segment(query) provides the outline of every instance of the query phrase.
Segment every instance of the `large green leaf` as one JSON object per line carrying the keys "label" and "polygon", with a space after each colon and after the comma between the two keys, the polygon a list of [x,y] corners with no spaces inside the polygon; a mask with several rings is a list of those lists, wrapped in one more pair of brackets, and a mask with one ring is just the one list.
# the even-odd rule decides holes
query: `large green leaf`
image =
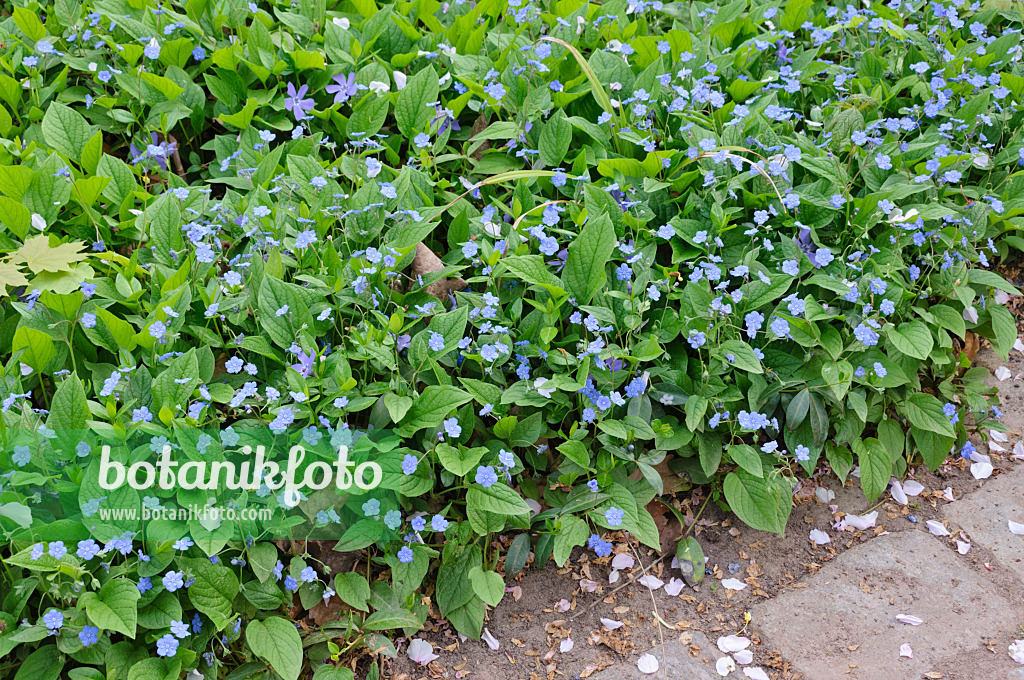
{"label": "large green leaf", "polygon": [[889,453],[877,438],[868,438],[854,443],[854,447],[857,453],[860,466],[862,488],[868,501],[873,501],[885,490],[890,480],[892,468],[892,460]]}
{"label": "large green leaf", "polygon": [[209,560],[200,558],[182,560],[182,566],[189,570],[195,579],[188,591],[189,598],[198,610],[210,618],[217,630],[222,630],[234,616],[232,602],[239,591],[239,583],[234,573],[227,567],[212,564]]}
{"label": "large green leaf", "polygon": [[467,495],[467,505],[485,511],[507,516],[512,515],[528,515],[530,511],[529,507],[520,495],[503,483],[498,482],[486,488],[479,484],[470,485]]}
{"label": "large green leaf", "polygon": [[951,438],[956,437],[949,417],[942,412],[942,403],[933,395],[921,391],[908,396],[902,405],[898,406],[914,426],[923,430],[930,431],[938,435]]}
{"label": "large green leaf", "polygon": [[933,347],[933,338],[930,330],[924,323],[917,321],[911,321],[900,324],[898,328],[890,328],[887,332],[888,339],[898,351],[908,356],[923,360],[927,359]]}
{"label": "large green leaf", "polygon": [[615,245],[616,239],[612,223],[607,214],[589,218],[578,236],[569,247],[567,259],[562,275],[562,285],[575,297],[577,305],[589,304],[594,295],[606,282],[606,267]]}
{"label": "large green leaf", "polygon": [[403,434],[410,435],[421,429],[440,425],[444,418],[455,409],[472,400],[472,395],[458,388],[451,386],[435,386],[427,386],[421,395],[415,399],[414,403],[401,422],[401,430]]}
{"label": "large green leaf", "polygon": [[731,508],[741,520],[753,528],[783,534],[792,506],[790,485],[779,476],[771,475],[759,478],[741,469],[730,473],[726,477],[724,485],[725,496]]}
{"label": "large green leaf", "polygon": [[74,109],[54,101],[47,106],[42,121],[42,131],[50,147],[71,159],[78,160],[82,149],[91,135],[90,127],[84,117]]}
{"label": "large green leaf", "polygon": [[431,65],[421,70],[412,77],[408,79],[405,88],[399,93],[395,109],[395,120],[399,129],[405,137],[411,139],[419,132],[427,132],[428,123],[436,116],[433,106],[427,106],[438,99],[439,80],[437,73]]}
{"label": "large green leaf", "polygon": [[286,680],[298,680],[303,662],[302,642],[294,624],[280,617],[270,617],[263,620],[253,620],[247,625],[245,635],[246,641],[253,653],[268,664],[276,673]]}
{"label": "large green leaf", "polygon": [[105,584],[98,593],[85,593],[81,599],[89,619],[95,625],[101,629],[121,633],[134,640],[138,617],[137,604],[140,597],[140,593],[136,584],[126,578],[116,578]]}

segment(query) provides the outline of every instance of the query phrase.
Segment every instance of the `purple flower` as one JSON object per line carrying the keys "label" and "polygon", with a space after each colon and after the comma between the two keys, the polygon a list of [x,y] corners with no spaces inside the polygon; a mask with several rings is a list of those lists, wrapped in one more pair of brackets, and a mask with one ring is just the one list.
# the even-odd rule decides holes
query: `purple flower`
{"label": "purple flower", "polygon": [[292,365],[292,368],[296,370],[302,377],[308,377],[311,375],[313,368],[313,363],[316,355],[314,351],[308,354],[300,350],[298,353],[298,357],[299,363]]}
{"label": "purple flower", "polygon": [[328,84],[325,89],[329,94],[334,94],[334,103],[337,104],[343,103],[356,94],[357,90],[354,73],[350,73],[347,77],[341,74],[334,75],[333,80],[338,84]]}
{"label": "purple flower", "polygon": [[290,110],[297,121],[300,121],[308,118],[307,113],[313,110],[315,103],[313,98],[303,99],[309,90],[308,85],[302,85],[297,92],[293,83],[288,83],[287,88],[287,94],[289,95],[285,100],[286,107]]}

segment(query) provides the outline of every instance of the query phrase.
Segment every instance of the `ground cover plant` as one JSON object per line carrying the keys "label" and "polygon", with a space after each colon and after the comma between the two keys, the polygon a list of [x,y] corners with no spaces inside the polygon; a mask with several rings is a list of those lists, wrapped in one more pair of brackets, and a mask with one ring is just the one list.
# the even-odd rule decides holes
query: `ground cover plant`
{"label": "ground cover plant", "polygon": [[[967,427],[998,428],[998,409],[961,348],[970,338],[987,337],[1004,358],[1017,338],[1013,317],[1002,304],[1016,289],[990,268],[1022,245],[1021,9],[1009,3],[891,2],[839,9],[820,2],[448,2],[153,0],[57,1],[6,8],[0,21],[0,249],[2,386],[0,525],[5,537],[0,675],[21,680],[128,678],[299,676],[304,667],[325,678],[378,677],[378,656],[396,653],[389,636],[414,633],[433,614],[473,639],[524,565],[563,564],[576,547],[607,555],[613,531],[658,548],[659,532],[647,508],[671,474],[683,475],[754,528],[783,532],[797,480],[820,471],[858,478],[869,499],[914,463],[937,467],[949,454],[971,456]],[[254,472],[246,485],[105,490],[100,469],[104,444],[121,466],[154,459],[166,446],[198,464],[240,463],[259,445],[306,449],[295,478],[329,466],[338,452],[381,468],[373,488],[282,488]],[[158,512],[197,505],[273,511],[230,521],[177,516],[149,522],[110,509]]]}

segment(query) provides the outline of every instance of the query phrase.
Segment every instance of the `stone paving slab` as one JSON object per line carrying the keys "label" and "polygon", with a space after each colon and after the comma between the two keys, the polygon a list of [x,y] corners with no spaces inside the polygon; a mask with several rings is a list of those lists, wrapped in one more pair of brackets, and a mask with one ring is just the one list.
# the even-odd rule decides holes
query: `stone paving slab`
{"label": "stone paving slab", "polygon": [[962,528],[974,545],[991,551],[1002,568],[1009,570],[1024,584],[1024,536],[1011,534],[1008,527],[1008,519],[1024,524],[1024,465],[1018,464],[1013,470],[985,481],[981,488],[959,501],[946,505],[943,512],[955,526]]}
{"label": "stone paving slab", "polygon": [[[720,652],[715,644],[699,631],[689,631],[685,634],[693,638],[686,644],[680,644],[677,633],[665,631],[664,657],[660,645],[647,651],[658,659],[660,667],[657,673],[649,675],[641,673],[636,664],[637,654],[628,662],[622,662],[590,676],[590,680],[662,680],[666,677],[670,680],[722,680],[722,676],[717,673],[715,665],[719,657],[726,656]],[[727,675],[727,680],[746,677],[738,670]],[[697,656],[690,655],[690,644],[700,650]]]}
{"label": "stone paving slab", "polygon": [[[979,648],[982,637],[1005,636],[1019,623],[1007,619],[1013,607],[992,585],[957,561],[957,553],[935,538],[921,531],[883,535],[844,553],[809,579],[807,588],[790,590],[752,609],[753,624],[768,645],[782,653],[808,680],[918,680],[926,673],[949,665],[956,656]],[[898,614],[914,615],[925,622],[914,627],[895,620]],[[904,642],[912,645],[914,659],[900,658],[899,649]],[[1014,666],[1007,656],[1007,674]]]}

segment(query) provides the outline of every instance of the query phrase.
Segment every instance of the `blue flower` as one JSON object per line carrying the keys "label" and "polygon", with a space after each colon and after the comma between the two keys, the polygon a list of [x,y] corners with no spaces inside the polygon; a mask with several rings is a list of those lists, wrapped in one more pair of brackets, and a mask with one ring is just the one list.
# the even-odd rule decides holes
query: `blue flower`
{"label": "blue flower", "polygon": [[290,575],[284,578],[284,586],[287,591],[291,591],[293,592],[297,590],[299,586],[298,581],[292,576]]}
{"label": "blue flower", "polygon": [[431,350],[438,351],[443,351],[445,347],[445,343],[444,338],[441,334],[431,331],[428,345]]}
{"label": "blue flower", "polygon": [[428,134],[424,133],[420,133],[416,135],[413,141],[416,146],[420,148],[427,147],[430,143],[430,138]]}
{"label": "blue flower", "polygon": [[165,588],[170,592],[174,592],[183,587],[184,585],[183,573],[179,571],[170,571],[165,574],[162,579],[162,582]]}
{"label": "blue flower", "polygon": [[404,564],[410,563],[414,561],[415,556],[411,548],[407,546],[403,546],[398,552],[397,556],[400,562]]}
{"label": "blue flower", "polygon": [[88,647],[98,642],[98,638],[99,630],[97,626],[85,625],[78,636],[83,646]]}
{"label": "blue flower", "polygon": [[797,445],[795,452],[796,460],[800,462],[804,462],[810,460],[810,452],[809,448],[803,445]]}
{"label": "blue flower", "polygon": [[48,630],[58,630],[64,625],[64,616],[62,612],[56,609],[50,609],[47,613],[43,615],[42,620]]}
{"label": "blue flower", "polygon": [[775,335],[775,336],[780,338],[788,336],[790,329],[788,321],[781,318],[776,318],[770,325],[770,329]]}
{"label": "blue flower", "polygon": [[624,510],[611,506],[605,512],[604,516],[609,526],[615,528],[621,526],[624,516]]}
{"label": "blue flower", "polygon": [[493,83],[484,87],[484,92],[491,98],[498,102],[500,102],[507,92],[505,87],[499,83]]}
{"label": "blue flower", "polygon": [[183,639],[189,636],[190,632],[187,624],[179,620],[175,620],[171,622],[169,627],[171,632],[176,638]]}
{"label": "blue flower", "polygon": [[362,504],[362,510],[365,517],[374,517],[378,515],[380,511],[380,503],[378,499],[372,498]]}
{"label": "blue flower", "polygon": [[23,467],[31,461],[31,453],[29,447],[25,445],[14,446],[12,457],[13,462],[19,467]]}
{"label": "blue flower", "polygon": [[475,479],[476,483],[481,484],[484,488],[488,488],[498,481],[497,475],[493,467],[489,466],[479,466],[477,469]]}
{"label": "blue flower", "polygon": [[867,346],[873,346],[878,344],[879,338],[879,334],[863,323],[857,326],[854,330],[855,338]]}
{"label": "blue flower", "polygon": [[462,429],[456,417],[451,417],[443,421],[443,427],[447,435],[456,440],[462,434]]}
{"label": "blue flower", "polygon": [[393,531],[397,530],[401,526],[402,520],[401,513],[397,510],[393,509],[384,514],[383,521],[386,527]]}
{"label": "blue flower", "polygon": [[706,343],[706,337],[704,333],[696,331],[695,329],[691,329],[687,338],[688,342],[694,349],[698,349]]}
{"label": "blue flower", "polygon": [[172,635],[169,633],[163,636],[158,640],[156,645],[158,655],[164,657],[170,657],[175,655],[179,646],[179,641]]}
{"label": "blue flower", "polygon": [[300,577],[304,583],[312,583],[317,580],[317,576],[316,572],[314,568],[310,566],[307,566],[302,569],[300,573]]}
{"label": "blue flower", "polygon": [[588,546],[595,552],[598,557],[602,557],[610,555],[613,547],[610,542],[602,540],[598,534],[592,534],[588,540]]}
{"label": "blue flower", "polygon": [[410,454],[406,454],[403,459],[401,466],[402,470],[405,475],[411,475],[416,472],[418,465],[418,458],[414,455]]}
{"label": "blue flower", "polygon": [[874,362],[873,367],[875,374],[880,378],[884,378],[887,374],[887,372],[883,365],[879,362]]}
{"label": "blue flower", "polygon": [[58,560],[64,557],[68,551],[62,540],[49,543],[48,550],[51,557]]}
{"label": "blue flower", "polygon": [[799,263],[795,260],[788,260],[784,261],[781,268],[784,273],[791,276],[795,276],[799,274]]}
{"label": "blue flower", "polygon": [[[431,530],[438,532],[444,532],[449,527],[450,523],[440,514],[435,514],[431,520]],[[484,486],[491,486],[488,484]],[[479,470],[478,475],[479,477]]]}

